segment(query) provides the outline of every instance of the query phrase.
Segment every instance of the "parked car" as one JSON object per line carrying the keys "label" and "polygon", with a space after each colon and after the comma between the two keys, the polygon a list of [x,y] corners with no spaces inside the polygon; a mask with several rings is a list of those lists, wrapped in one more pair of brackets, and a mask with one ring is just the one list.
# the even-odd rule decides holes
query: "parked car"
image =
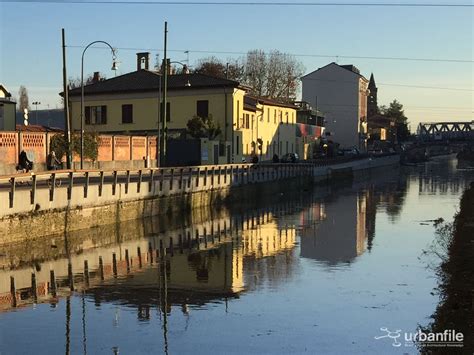
{"label": "parked car", "polygon": [[284,163],[295,163],[299,162],[299,158],[298,154],[294,153],[288,153],[284,155],[283,155],[281,159],[281,162]]}

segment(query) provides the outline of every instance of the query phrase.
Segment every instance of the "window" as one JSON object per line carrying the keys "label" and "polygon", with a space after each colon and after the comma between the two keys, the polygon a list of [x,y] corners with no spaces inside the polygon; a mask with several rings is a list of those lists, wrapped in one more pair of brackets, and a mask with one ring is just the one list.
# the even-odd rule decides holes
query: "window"
{"label": "window", "polygon": [[270,122],[270,110],[271,109],[267,108],[267,122]]}
{"label": "window", "polygon": [[124,124],[128,124],[133,123],[133,105],[129,104],[124,104],[126,105],[122,105],[122,123]]}
{"label": "window", "polygon": [[253,131],[254,125],[254,121],[255,117],[252,113],[251,118],[251,128]]}
{"label": "window", "polygon": [[[169,122],[171,121],[170,103],[171,102],[167,102],[166,109],[166,121]],[[161,103],[161,109],[162,111],[163,105],[163,103]],[[160,117],[161,115],[161,111],[160,112]]]}
{"label": "window", "polygon": [[274,111],[274,122],[276,125],[277,121],[277,113],[275,109]]}
{"label": "window", "polygon": [[209,101],[207,100],[198,100],[196,106],[196,115],[202,118],[207,118],[209,115]]}
{"label": "window", "polygon": [[286,141],[286,153],[289,153],[288,149],[289,143],[290,142]]}
{"label": "window", "polygon": [[249,122],[250,115],[249,114],[245,114],[245,128],[249,129],[248,128],[250,127]]}
{"label": "window", "polygon": [[85,124],[88,125],[94,125],[107,124],[107,106],[86,106],[85,109]]}
{"label": "window", "polygon": [[280,109],[279,111],[279,122],[282,123],[283,117],[282,111]]}
{"label": "window", "polygon": [[286,119],[286,124],[290,123],[289,122],[289,113],[287,112],[285,113]]}
{"label": "window", "polygon": [[240,144],[239,140],[239,136],[236,136],[236,155],[239,155],[240,150],[239,148]]}

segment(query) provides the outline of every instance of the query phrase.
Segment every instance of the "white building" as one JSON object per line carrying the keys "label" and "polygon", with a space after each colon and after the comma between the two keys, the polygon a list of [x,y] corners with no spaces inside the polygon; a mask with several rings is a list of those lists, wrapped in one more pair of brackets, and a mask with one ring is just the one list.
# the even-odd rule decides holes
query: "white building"
{"label": "white building", "polygon": [[333,62],[325,66],[302,77],[302,100],[309,102],[312,106],[325,113],[326,117],[326,130],[331,136],[327,137],[335,142],[340,143],[341,147],[357,147],[364,152],[366,148],[367,118],[367,112],[368,80],[360,74],[359,70],[353,65],[339,65]]}

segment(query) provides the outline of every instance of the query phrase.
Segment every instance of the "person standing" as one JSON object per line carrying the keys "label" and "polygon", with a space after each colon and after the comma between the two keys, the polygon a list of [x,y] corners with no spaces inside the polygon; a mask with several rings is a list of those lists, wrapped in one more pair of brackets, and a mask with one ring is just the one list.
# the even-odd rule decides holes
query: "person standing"
{"label": "person standing", "polygon": [[47,169],[50,170],[57,170],[61,165],[61,163],[57,158],[54,150],[53,150],[48,154],[47,159]]}

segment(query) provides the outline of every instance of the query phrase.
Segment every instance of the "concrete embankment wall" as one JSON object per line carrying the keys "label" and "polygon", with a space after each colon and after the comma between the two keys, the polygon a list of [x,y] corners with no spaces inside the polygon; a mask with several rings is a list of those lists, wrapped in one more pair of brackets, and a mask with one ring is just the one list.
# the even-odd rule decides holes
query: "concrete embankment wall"
{"label": "concrete embankment wall", "polygon": [[307,164],[257,165],[234,165],[170,169],[155,169],[139,170],[135,176],[130,171],[116,172],[62,173],[55,177],[63,180],[61,187],[48,186],[45,182],[37,179],[29,186],[16,187],[16,181],[12,182],[11,187],[0,189],[0,246],[50,235],[104,225],[151,216],[166,214],[181,218],[188,213],[196,213],[199,208],[207,206],[233,205],[250,200],[259,200],[268,195],[277,195],[281,192],[300,191],[308,188],[313,184],[341,178],[352,177],[374,168],[398,164],[398,155],[374,159],[364,159],[335,165],[319,167]]}
{"label": "concrete embankment wall", "polygon": [[392,155],[379,158],[370,158],[326,166],[315,167],[313,173],[314,181],[317,182],[328,181],[340,179],[356,177],[365,174],[371,170],[399,164],[400,159],[399,155]]}
{"label": "concrete embankment wall", "polygon": [[[180,218],[183,212],[197,213],[198,208],[213,205],[230,204],[261,197],[267,194],[276,194],[283,189],[289,190],[302,189],[303,184],[311,184],[310,165],[301,165],[263,166],[256,168],[249,165],[204,168],[148,170],[155,175],[152,181],[150,176],[143,174],[139,181],[132,182],[129,173],[125,172],[121,177],[125,182],[118,183],[119,174],[112,174],[112,183],[88,183],[95,178],[92,173],[74,186],[74,176],[71,183],[71,173],[66,173],[67,179],[59,188],[30,186],[12,190],[4,189],[0,190],[0,198],[3,202],[0,210],[3,216],[0,220],[0,246],[28,239],[70,231],[162,214],[168,214]],[[75,172],[75,180],[79,178]],[[146,177],[150,181],[143,181]]]}

